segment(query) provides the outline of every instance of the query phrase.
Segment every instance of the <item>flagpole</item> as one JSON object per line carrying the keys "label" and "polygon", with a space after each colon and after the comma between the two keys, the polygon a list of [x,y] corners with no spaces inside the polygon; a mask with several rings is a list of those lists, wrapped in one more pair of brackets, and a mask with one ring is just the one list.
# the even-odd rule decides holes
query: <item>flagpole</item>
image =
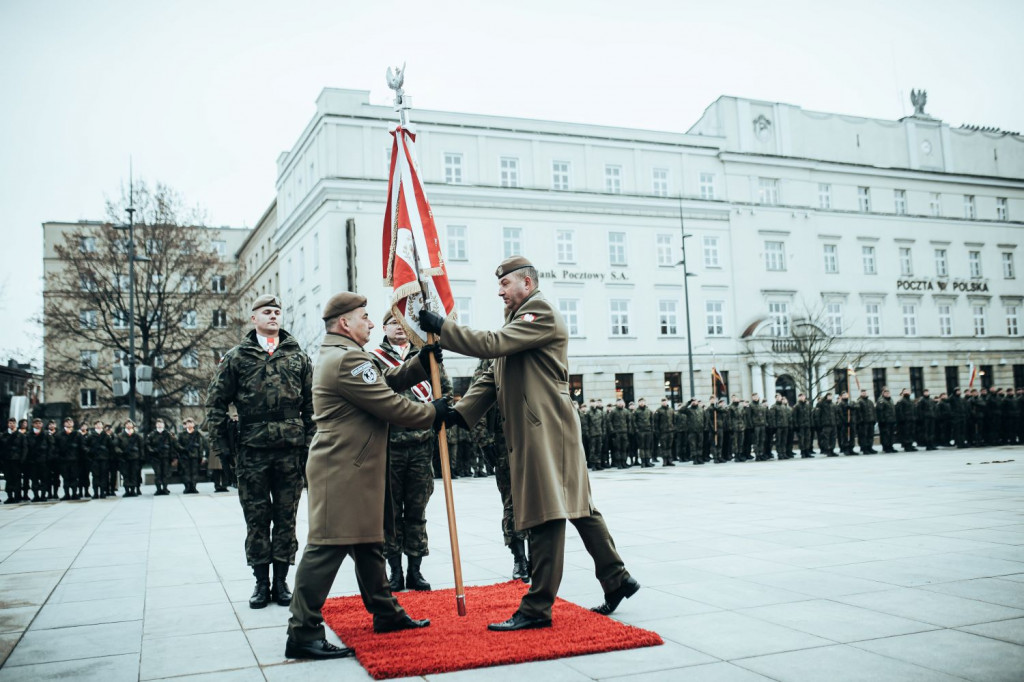
{"label": "flagpole", "polygon": [[[466,605],[453,495],[450,459],[447,442],[446,429],[443,423],[438,433],[438,444],[442,481],[445,497],[455,585],[457,612],[459,616],[466,616]],[[395,91],[395,110],[399,112],[401,130],[403,135],[407,125],[407,111],[411,105],[403,90],[405,64],[393,73],[390,66],[387,71],[387,80],[389,87]],[[442,397],[440,369],[435,356],[431,353],[429,359],[432,391],[435,398]],[[418,253],[413,249],[414,266],[425,309],[429,310],[430,298],[420,270]],[[432,344],[437,342],[437,337],[432,333],[428,335],[428,343]]]}

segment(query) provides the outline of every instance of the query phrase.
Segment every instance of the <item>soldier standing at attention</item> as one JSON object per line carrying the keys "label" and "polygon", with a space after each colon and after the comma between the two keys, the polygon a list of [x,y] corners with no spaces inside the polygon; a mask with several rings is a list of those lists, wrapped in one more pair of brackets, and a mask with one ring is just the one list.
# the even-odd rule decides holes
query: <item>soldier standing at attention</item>
{"label": "soldier standing at attention", "polygon": [[[428,591],[432,588],[421,573],[421,561],[429,552],[426,524],[426,509],[434,488],[432,461],[437,436],[431,428],[410,428],[392,425],[388,440],[389,481],[394,511],[393,531],[385,534],[384,554],[391,571],[389,581],[392,593],[406,589]],[[380,346],[371,352],[386,368],[398,368],[406,361],[416,357],[420,351],[410,344],[406,331],[389,310],[384,317],[385,337]],[[421,381],[400,394],[407,399],[430,404],[434,398],[430,381]],[[451,384],[446,374],[442,370],[442,392],[450,393]],[[408,572],[403,580],[402,563],[403,552],[407,558]],[[458,434],[449,431],[450,441],[457,442]],[[456,461],[453,456],[449,462],[454,470],[457,466]]]}
{"label": "soldier standing at attention", "polygon": [[729,419],[728,417],[730,436],[730,451],[735,462],[744,462],[747,458],[743,451],[744,433],[746,426],[746,415],[740,398],[735,394],[730,397],[732,401],[728,409]]}
{"label": "soldier standing at attention", "polygon": [[750,440],[756,461],[765,461],[766,459],[763,453],[764,448],[765,432],[767,417],[767,409],[761,401],[758,393],[753,393],[751,397],[751,403],[748,409],[749,421],[751,436]]}
{"label": "soldier standing at attention", "polygon": [[154,495],[168,495],[167,481],[170,471],[171,461],[177,448],[173,435],[167,430],[163,418],[157,418],[155,422],[155,430],[146,437],[146,451],[149,455],[151,464],[153,468],[156,490]]}
{"label": "soldier standing at attention", "polygon": [[[609,428],[612,438],[611,447],[614,466],[620,469],[627,468],[628,464],[626,460],[630,414],[626,409],[624,401],[620,398],[616,402],[615,407],[610,413],[608,419]],[[649,461],[641,465],[645,467],[651,466]]]}
{"label": "soldier standing at attention", "polygon": [[179,471],[184,487],[183,494],[198,494],[197,485],[200,462],[205,457],[208,447],[206,440],[203,436],[195,427],[195,421],[191,418],[186,418],[183,423],[185,430],[177,439],[177,445],[179,464]]}
{"label": "soldier standing at attention", "polygon": [[590,445],[588,455],[588,463],[591,469],[595,471],[605,469],[604,462],[605,455],[604,446],[606,423],[604,409],[599,399],[596,403],[592,404],[588,412],[589,423]]}
{"label": "soldier standing at attention", "polygon": [[928,451],[936,450],[936,406],[929,394],[928,389],[923,389],[921,397],[917,402],[916,409],[920,425],[919,430],[919,439]]}
{"label": "soldier standing at attention", "polygon": [[901,393],[901,398],[894,408],[897,427],[902,448],[904,452],[915,452],[917,449],[914,445],[914,434],[915,406],[912,400],[908,389],[903,389]]}
{"label": "soldier standing at attention", "polygon": [[[285,579],[298,549],[295,526],[296,514],[304,483],[303,470],[308,446],[314,434],[311,362],[294,337],[280,327],[281,303],[274,295],[263,295],[254,302],[250,320],[254,327],[240,344],[231,349],[222,359],[209,389],[207,424],[220,452],[230,451],[228,406],[234,404],[238,413],[240,429],[236,468],[239,497],[247,527],[245,547],[247,561],[256,577],[256,586],[250,600],[250,608],[264,608],[271,598],[280,605],[288,605],[292,597]],[[269,575],[271,562],[274,567],[273,587]]]}
{"label": "soldier standing at attention", "polygon": [[352,649],[337,647],[326,641],[321,610],[344,558],[352,556],[363,605],[373,616],[373,631],[380,633],[426,627],[430,620],[414,620],[403,610],[389,589],[383,552],[385,535],[393,532],[392,497],[389,490],[388,455],[388,423],[420,429],[432,426],[439,429],[450,409],[442,397],[430,403],[407,399],[397,393],[427,379],[430,353],[439,354],[438,346],[424,346],[418,355],[395,367],[385,366],[379,357],[363,350],[374,326],[366,311],[366,297],[345,291],[330,298],[323,312],[326,333],[316,365],[313,386],[316,430],[309,452],[307,472],[308,482],[309,536],[296,576],[285,654],[288,658],[327,659],[353,655]]}
{"label": "soldier standing at attention", "polygon": [[35,418],[32,422],[32,427],[27,434],[27,454],[29,466],[32,473],[32,480],[33,502],[46,501],[50,490],[49,479],[49,461],[50,453],[53,447],[53,439],[44,428],[41,419]]}
{"label": "soldier standing at attention", "polygon": [[797,440],[800,451],[801,458],[813,458],[812,435],[811,424],[812,420],[811,407],[807,401],[805,393],[800,393],[797,399],[797,403],[792,409],[792,424],[797,436]]}
{"label": "soldier standing at attention", "polygon": [[842,453],[848,456],[855,455],[854,450],[854,442],[857,432],[856,412],[854,407],[849,401],[849,395],[847,391],[843,391],[840,396],[840,400],[836,407],[838,416],[839,438],[839,448]]}
{"label": "soldier standing at attention", "polygon": [[879,428],[879,436],[883,452],[888,453],[895,453],[896,451],[893,446],[895,434],[895,410],[888,387],[883,387],[882,394],[877,400],[875,412]]}
{"label": "soldier standing at attention", "polygon": [[837,419],[831,393],[826,393],[815,408],[816,420],[819,430],[819,451],[832,458],[839,455],[835,452],[836,436],[835,432]]}
{"label": "soldier standing at attention", "polygon": [[966,402],[962,399],[960,387],[955,387],[952,394],[949,399],[949,403],[951,422],[951,440],[953,445],[959,449],[967,448],[966,435],[966,423],[969,407]]}
{"label": "soldier standing at attention", "polygon": [[866,389],[862,389],[856,405],[857,413],[858,435],[858,441],[860,448],[862,454],[875,454],[877,451],[873,448],[874,438],[874,430],[876,419],[876,411],[874,403],[871,400]]}
{"label": "soldier standing at attention", "polygon": [[6,431],[3,436],[3,461],[5,481],[5,488],[7,495],[6,504],[13,504],[25,501],[22,485],[23,469],[26,453],[26,447],[25,436],[17,429],[17,420],[13,417],[8,419]]}
{"label": "soldier standing at attention", "polygon": [[106,498],[106,488],[109,478],[107,469],[111,453],[114,448],[110,435],[106,433],[103,422],[98,420],[93,423],[93,431],[89,433],[86,442],[86,449],[89,454],[88,458],[92,468],[93,498]]}
{"label": "soldier standing at attention", "polygon": [[789,436],[790,422],[790,413],[786,409],[785,399],[778,392],[775,396],[775,404],[769,410],[769,414],[768,421],[775,430],[776,450],[776,455],[779,460],[788,459],[787,447],[790,440]]}
{"label": "soldier standing at attention", "polygon": [[[662,466],[673,466],[673,449],[675,434],[675,427],[673,411],[667,398],[662,398],[660,406],[653,416],[653,424],[658,444],[658,454],[662,460]],[[647,453],[648,463],[651,458],[650,446],[648,446]],[[641,398],[641,404],[646,412],[650,413],[646,408],[646,403]],[[635,419],[638,413],[633,413]]]}
{"label": "soldier standing at attention", "polygon": [[68,500],[79,499],[77,488],[77,478],[78,452],[82,444],[80,434],[74,427],[74,420],[69,417],[63,420],[63,428],[57,435],[55,439],[55,447],[63,480],[64,493],[60,500]]}
{"label": "soldier standing at attention", "polygon": [[124,431],[119,437],[118,448],[121,454],[125,491],[124,497],[132,497],[139,496],[140,492],[138,486],[141,462],[145,455],[144,439],[142,435],[136,432],[134,422],[129,420],[124,423]]}
{"label": "soldier standing at attention", "polygon": [[516,255],[497,266],[498,293],[505,303],[505,325],[495,332],[473,331],[425,310],[418,318],[423,331],[439,334],[441,346],[471,356],[496,358],[492,367],[472,386],[448,418],[453,423],[474,424],[497,402],[505,418],[517,530],[530,529],[531,585],[515,613],[506,621],[488,625],[491,630],[510,631],[551,626],[552,607],[563,575],[566,521],[572,522],[594,562],[596,575],[605,594],[605,602],[593,610],[604,615],[612,613],[623,599],[630,597],[641,587],[626,570],[602,516],[593,504],[579,426],[569,392],[568,355],[568,330],[562,317],[540,292],[537,271],[527,259]]}
{"label": "soldier standing at attention", "polygon": [[[638,451],[642,462],[649,463],[652,457],[652,450],[654,439],[654,433],[653,429],[660,425],[659,418],[664,420],[661,409],[654,413],[648,409],[644,398],[639,398],[638,406],[633,415],[634,428],[636,433]],[[664,467],[670,465],[670,454],[663,454]]]}

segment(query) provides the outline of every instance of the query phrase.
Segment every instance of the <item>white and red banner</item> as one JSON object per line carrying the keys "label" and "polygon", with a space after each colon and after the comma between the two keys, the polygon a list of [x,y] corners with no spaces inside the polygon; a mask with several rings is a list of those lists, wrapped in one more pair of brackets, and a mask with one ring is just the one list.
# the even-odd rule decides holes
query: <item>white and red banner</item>
{"label": "white and red banner", "polygon": [[392,133],[393,139],[382,247],[385,285],[392,287],[391,311],[416,347],[427,342],[426,334],[418,326],[419,313],[425,306],[424,289],[429,310],[448,318],[455,319],[454,302],[433,216],[422,186],[414,149],[415,135],[398,125]]}
{"label": "white and red banner", "polygon": [[[428,403],[433,400],[432,389],[429,381],[422,381],[412,386],[411,391],[421,402]],[[371,351],[381,359],[384,363],[393,368],[401,366],[402,362],[394,358],[382,348],[376,348]]]}

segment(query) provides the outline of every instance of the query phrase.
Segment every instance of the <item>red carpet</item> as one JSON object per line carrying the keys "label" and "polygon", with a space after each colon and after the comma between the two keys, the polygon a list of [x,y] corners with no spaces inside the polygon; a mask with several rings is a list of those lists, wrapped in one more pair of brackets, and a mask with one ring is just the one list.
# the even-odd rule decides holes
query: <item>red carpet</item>
{"label": "red carpet", "polygon": [[[465,588],[467,616],[457,616],[454,589],[425,592],[402,592],[397,595],[400,605],[414,618],[429,618],[432,624],[427,628],[384,634],[372,633],[372,618],[366,611],[359,596],[329,599],[323,609],[325,621],[347,646],[354,648],[359,662],[376,679],[415,676],[500,665],[659,645],[664,642],[656,633],[624,624],[558,598],[553,609],[553,627],[507,633],[486,630],[487,623],[505,621],[517,608],[521,597],[528,587],[517,580],[501,584]],[[627,601],[619,608],[628,608]]]}

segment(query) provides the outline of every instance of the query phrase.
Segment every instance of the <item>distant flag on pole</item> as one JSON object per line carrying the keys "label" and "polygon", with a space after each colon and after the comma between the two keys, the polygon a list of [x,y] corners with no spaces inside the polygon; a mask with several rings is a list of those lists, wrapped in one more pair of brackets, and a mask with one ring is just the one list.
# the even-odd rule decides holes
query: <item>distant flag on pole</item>
{"label": "distant flag on pole", "polygon": [[711,373],[713,381],[713,394],[717,395],[716,388],[720,386],[723,394],[727,392],[727,388],[722,376],[721,375],[714,366],[712,366]]}
{"label": "distant flag on pole", "polygon": [[454,301],[432,213],[421,183],[414,145],[416,136],[400,125],[392,132],[393,140],[382,246],[385,285],[392,287],[391,311],[417,347],[427,342],[427,338],[418,325],[419,312],[425,307],[424,292],[429,309],[447,318],[454,318]]}
{"label": "distant flag on pole", "polygon": [[854,369],[851,364],[849,364],[847,370],[848,377],[852,377],[856,385],[858,391],[862,389],[858,378]]}
{"label": "distant flag on pole", "polygon": [[969,383],[968,388],[972,388],[977,375],[977,367],[972,360],[969,363]]}

